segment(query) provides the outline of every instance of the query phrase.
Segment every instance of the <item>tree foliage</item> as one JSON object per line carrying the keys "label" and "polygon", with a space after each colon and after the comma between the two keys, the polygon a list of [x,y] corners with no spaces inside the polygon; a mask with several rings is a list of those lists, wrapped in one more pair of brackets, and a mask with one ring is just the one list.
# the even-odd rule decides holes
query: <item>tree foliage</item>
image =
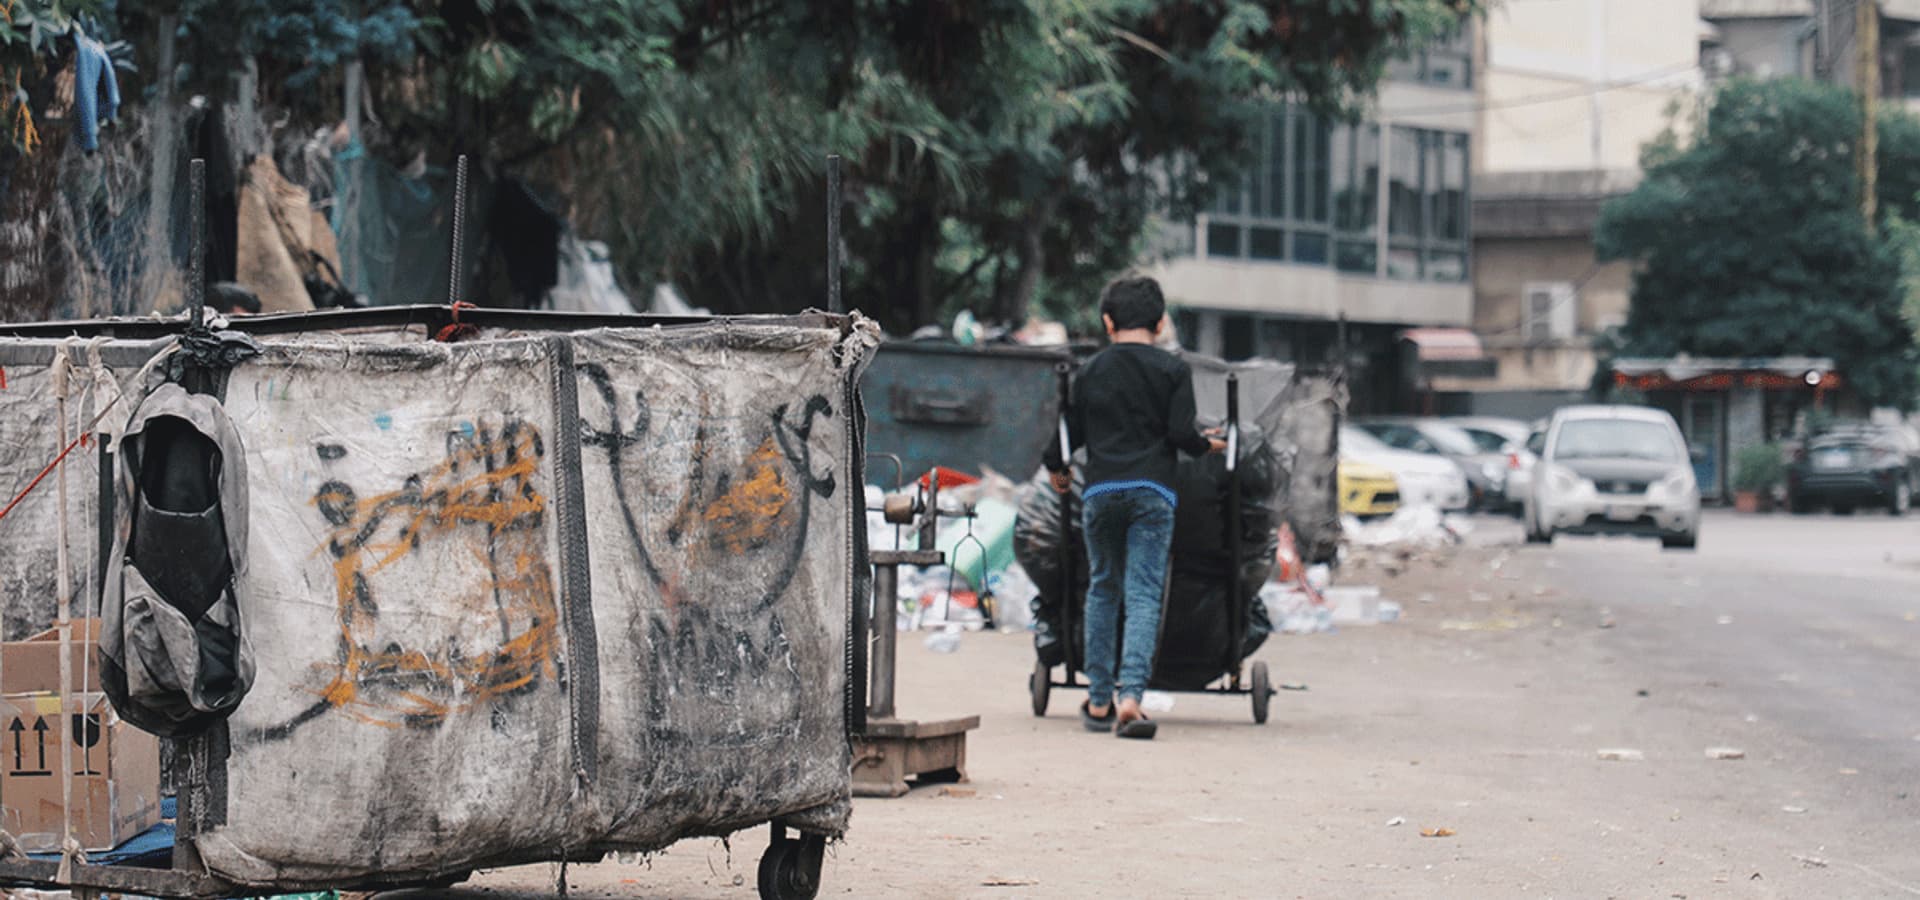
{"label": "tree foliage", "polygon": [[[363,62],[378,126],[368,134],[369,150],[397,161],[473,154],[487,175],[517,175],[547,191],[582,233],[609,238],[624,279],[642,293],[655,281],[673,281],[696,302],[722,312],[779,311],[818,305],[824,300],[824,157],[837,152],[848,161],[848,300],[902,332],[968,306],[989,320],[1017,323],[1036,307],[1058,316],[1086,310],[1101,281],[1141,258],[1158,216],[1184,219],[1251,162],[1252,132],[1265,105],[1286,98],[1336,115],[1357,108],[1396,52],[1437,35],[1481,8],[1481,0],[669,0],[87,0],[114,33],[145,43],[177,24],[179,70],[153,74],[222,101],[240,71],[258,74],[262,105],[304,135],[341,119],[345,64]],[[60,0],[15,0],[13,9],[60,9]],[[0,64],[11,36],[0,27]]]}
{"label": "tree foliage", "polygon": [[[1634,192],[1607,205],[1597,228],[1597,248],[1602,258],[1637,261],[1624,355],[1739,357],[1801,355],[1832,357],[1864,399],[1872,403],[1911,406],[1917,386],[1913,330],[1903,316],[1900,259],[1883,235],[1860,217],[1854,153],[1860,115],[1851,93],[1808,81],[1731,82],[1715,92],[1690,142],[1656,142],[1645,156],[1645,178]],[[1881,122],[1879,205],[1888,215],[1912,217],[1920,168],[1920,124],[1902,112],[1887,112]]]}

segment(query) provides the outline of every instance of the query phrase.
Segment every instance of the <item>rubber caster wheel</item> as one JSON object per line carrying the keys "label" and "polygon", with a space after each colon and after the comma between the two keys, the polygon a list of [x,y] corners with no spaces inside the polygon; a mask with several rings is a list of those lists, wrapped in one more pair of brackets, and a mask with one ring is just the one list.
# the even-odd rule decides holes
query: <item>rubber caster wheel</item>
{"label": "rubber caster wheel", "polygon": [[822,837],[804,834],[797,838],[786,837],[783,829],[777,829],[775,839],[761,858],[758,873],[758,895],[763,900],[813,900],[819,892],[826,840]]}
{"label": "rubber caster wheel", "polygon": [[1251,692],[1253,719],[1256,724],[1264,724],[1268,721],[1270,701],[1275,692],[1271,685],[1269,670],[1265,662],[1254,662],[1251,671]]}
{"label": "rubber caster wheel", "polygon": [[1035,717],[1045,717],[1050,702],[1051,686],[1051,667],[1042,662],[1036,662],[1035,667],[1030,676],[1029,685],[1032,712]]}

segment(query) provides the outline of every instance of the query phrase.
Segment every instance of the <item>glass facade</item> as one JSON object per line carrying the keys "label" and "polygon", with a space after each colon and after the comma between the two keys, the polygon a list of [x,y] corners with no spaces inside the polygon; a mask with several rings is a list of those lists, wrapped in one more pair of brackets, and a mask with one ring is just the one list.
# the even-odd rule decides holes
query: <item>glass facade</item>
{"label": "glass facade", "polygon": [[[1258,162],[1242,183],[1221,193],[1204,218],[1204,244],[1206,257],[1333,267],[1348,274],[1460,283],[1468,277],[1468,135],[1461,133],[1393,126],[1384,133],[1378,123],[1349,124],[1326,122],[1300,106],[1279,106],[1260,124]],[[1382,259],[1381,191],[1386,191],[1386,257]]]}

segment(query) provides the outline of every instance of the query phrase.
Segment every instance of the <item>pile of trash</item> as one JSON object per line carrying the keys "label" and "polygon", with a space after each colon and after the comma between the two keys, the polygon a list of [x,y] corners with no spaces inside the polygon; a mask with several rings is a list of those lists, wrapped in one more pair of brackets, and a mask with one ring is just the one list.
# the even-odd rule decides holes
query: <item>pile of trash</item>
{"label": "pile of trash", "polygon": [[[939,517],[934,546],[945,554],[944,566],[900,567],[897,608],[900,631],[928,630],[940,633],[983,630],[1020,631],[1031,626],[1033,602],[1038,593],[1033,580],[1014,557],[1013,538],[1020,489],[1002,475],[989,471],[978,477],[940,470]],[[918,530],[886,523],[881,512],[888,491],[876,485],[866,486],[868,547],[875,550],[918,548]]]}
{"label": "pile of trash", "polygon": [[1471,531],[1473,526],[1463,517],[1446,513],[1435,507],[1410,505],[1402,507],[1389,517],[1368,521],[1349,516],[1343,519],[1343,532],[1348,548],[1416,547],[1423,548],[1449,547],[1460,544]]}

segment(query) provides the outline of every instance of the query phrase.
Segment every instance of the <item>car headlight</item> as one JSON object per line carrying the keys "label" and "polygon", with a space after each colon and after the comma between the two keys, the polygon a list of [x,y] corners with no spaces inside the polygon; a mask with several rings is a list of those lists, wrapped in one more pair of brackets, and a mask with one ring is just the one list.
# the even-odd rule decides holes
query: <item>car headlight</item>
{"label": "car headlight", "polygon": [[1563,495],[1574,495],[1594,492],[1596,489],[1593,482],[1562,466],[1554,465],[1548,468],[1550,483],[1555,493]]}
{"label": "car headlight", "polygon": [[1689,470],[1684,468],[1675,471],[1653,484],[1650,493],[1667,496],[1684,496],[1689,494],[1696,488],[1694,474]]}

